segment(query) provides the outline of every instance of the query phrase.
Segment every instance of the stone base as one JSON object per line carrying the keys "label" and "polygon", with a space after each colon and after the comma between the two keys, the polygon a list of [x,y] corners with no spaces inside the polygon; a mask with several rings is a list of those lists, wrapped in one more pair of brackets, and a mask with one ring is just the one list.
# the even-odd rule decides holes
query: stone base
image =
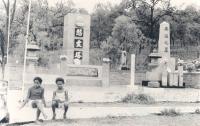
{"label": "stone base", "polygon": [[148,87],[155,88],[159,88],[160,87],[160,83],[157,81],[152,81],[148,82]]}
{"label": "stone base", "polygon": [[196,89],[200,89],[200,85],[195,85],[194,88]]}

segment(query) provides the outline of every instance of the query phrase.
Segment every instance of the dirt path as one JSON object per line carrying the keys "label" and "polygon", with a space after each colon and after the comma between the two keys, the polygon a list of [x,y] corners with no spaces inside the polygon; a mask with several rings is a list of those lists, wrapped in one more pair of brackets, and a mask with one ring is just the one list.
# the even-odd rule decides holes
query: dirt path
{"label": "dirt path", "polygon": [[[101,118],[83,119],[73,119],[63,120],[49,121],[45,121],[40,124],[38,125],[46,126],[200,126],[199,119],[200,121],[200,115],[194,114],[186,114],[182,115],[173,117],[169,116],[159,116],[155,115],[141,116],[121,117],[113,117],[109,116],[105,118]],[[39,124],[32,123],[28,123],[30,124],[26,124],[23,126],[35,126]],[[15,124],[17,125],[11,125],[13,126],[17,126],[20,124]]]}

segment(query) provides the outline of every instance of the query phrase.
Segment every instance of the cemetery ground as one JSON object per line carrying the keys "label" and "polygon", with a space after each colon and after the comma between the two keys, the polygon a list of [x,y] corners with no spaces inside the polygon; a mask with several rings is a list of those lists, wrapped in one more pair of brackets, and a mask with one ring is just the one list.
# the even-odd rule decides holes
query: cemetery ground
{"label": "cemetery ground", "polygon": [[[186,113],[188,114],[182,114],[175,116],[161,116],[153,114],[148,115],[144,116],[109,116],[102,118],[98,118],[80,119],[76,119],[58,120],[54,121],[50,120],[39,123],[41,124],[36,124],[32,122],[27,122],[21,123],[21,125],[23,124],[25,126],[35,126],[39,125],[48,126],[67,126],[65,125],[74,126],[198,126],[200,125],[199,123],[200,115],[198,114]],[[20,123],[16,124],[18,123],[10,125],[11,126],[18,126]]]}
{"label": "cemetery ground", "polygon": [[[48,113],[48,119],[38,125],[45,125],[51,126],[60,125],[85,126],[103,126],[101,125],[109,126],[114,125],[119,126],[123,125],[132,126],[145,126],[149,125],[162,126],[167,126],[176,125],[174,126],[198,125],[198,121],[200,118],[200,114],[192,114],[200,107],[200,103],[196,102],[161,102],[141,104],[123,102],[119,102],[132,91],[126,86],[113,86],[105,88],[101,87],[88,87],[72,86],[68,86],[70,102],[69,110],[67,115],[68,119],[66,120],[61,120],[62,116],[62,110],[56,111],[61,114],[56,115],[58,120],[54,121],[51,121],[52,116],[51,105],[52,91],[56,88],[49,86],[45,86],[46,91],[45,96],[47,103],[47,108],[45,108],[46,113]],[[11,90],[9,94],[11,99],[8,107],[10,112],[11,124],[15,124],[18,125],[23,124],[29,126],[38,124],[33,123],[24,124],[27,122],[34,121],[35,117],[35,110],[32,110],[29,105],[25,106],[22,110],[18,110],[19,102],[21,95],[19,90]],[[172,110],[172,115],[167,116],[165,115],[156,115],[165,110],[175,109],[174,113]],[[194,89],[186,89],[190,92],[194,92]],[[184,89],[171,89],[174,90],[184,90]],[[40,119],[43,119],[42,115]],[[173,114],[175,113],[175,116]]]}

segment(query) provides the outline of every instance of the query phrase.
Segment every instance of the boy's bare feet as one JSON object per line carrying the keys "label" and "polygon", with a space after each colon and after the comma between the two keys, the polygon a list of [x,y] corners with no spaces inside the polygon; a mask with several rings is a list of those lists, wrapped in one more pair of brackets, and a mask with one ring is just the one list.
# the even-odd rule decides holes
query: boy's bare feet
{"label": "boy's bare feet", "polygon": [[53,114],[52,120],[55,120],[56,118],[56,114]]}
{"label": "boy's bare feet", "polygon": [[66,119],[66,115],[64,113],[63,118],[64,119]]}
{"label": "boy's bare feet", "polygon": [[41,123],[37,118],[35,121],[36,124],[41,124]]}
{"label": "boy's bare feet", "polygon": [[45,114],[43,115],[44,119],[47,119],[49,117]]}

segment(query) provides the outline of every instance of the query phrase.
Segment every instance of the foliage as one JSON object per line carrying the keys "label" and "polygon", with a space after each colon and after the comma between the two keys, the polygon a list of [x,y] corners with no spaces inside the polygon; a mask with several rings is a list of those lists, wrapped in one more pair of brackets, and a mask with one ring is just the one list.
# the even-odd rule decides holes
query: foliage
{"label": "foliage", "polygon": [[147,40],[142,33],[137,27],[131,20],[132,19],[128,17],[123,15],[115,19],[115,24],[112,31],[112,36],[109,37],[107,41],[108,46],[107,47],[108,52],[107,53],[111,59],[112,61],[112,63],[119,63],[120,58],[121,54],[121,51],[124,50],[129,53],[131,53],[131,51],[137,52],[144,48],[147,43]]}
{"label": "foliage", "polygon": [[161,113],[160,111],[159,115],[164,116],[177,116],[181,115],[180,111],[173,108],[169,108],[171,109],[167,109],[161,110]]}
{"label": "foliage", "polygon": [[[121,51],[126,49],[129,57],[131,53],[135,53],[137,57],[146,57],[150,53],[145,50],[151,51],[153,47],[157,47],[158,36],[159,34],[159,25],[162,21],[166,21],[170,23],[170,28],[171,46],[175,49],[181,48],[185,49],[189,46],[193,46],[197,47],[200,46],[200,11],[193,6],[189,6],[181,10],[174,7],[170,4],[170,0],[124,0],[118,5],[113,6],[110,4],[97,4],[91,16],[91,33],[90,44],[91,52],[98,48],[99,52],[92,57],[91,64],[100,64],[103,57],[109,57],[112,61],[112,65],[116,66],[120,64]],[[34,40],[41,46],[42,52],[50,54],[55,51],[62,52],[63,40],[64,16],[69,13],[76,13],[89,14],[85,9],[81,8],[76,9],[74,3],[70,0],[65,0],[59,1],[53,6],[49,6],[48,0],[37,0],[32,2],[30,25],[30,30],[29,41]],[[0,33],[1,49],[2,59],[6,55],[7,31],[8,19],[6,18],[8,14],[8,5],[10,5],[11,13],[10,53],[13,57],[18,57],[21,63],[23,60],[23,54],[27,20],[28,8],[28,0],[6,0],[11,2],[3,8],[4,13],[0,14]],[[45,56],[42,56],[43,60],[39,60],[44,63]],[[46,60],[45,62],[55,62],[52,60]],[[54,59],[56,56],[47,55]],[[143,58],[146,63],[147,59]]]}
{"label": "foliage", "polygon": [[155,102],[154,98],[151,97],[151,96],[144,94],[138,94],[130,93],[132,94],[127,94],[126,96],[122,98],[121,102],[129,103],[144,104],[154,104]]}
{"label": "foliage", "polygon": [[198,107],[195,111],[195,114],[200,114],[200,109]]}
{"label": "foliage", "polygon": [[194,61],[187,62],[186,61],[183,65],[184,70],[187,70],[189,72],[195,71],[199,71],[200,67],[200,61],[198,60],[192,60]]}
{"label": "foliage", "polygon": [[111,35],[113,26],[114,25],[114,21],[116,17],[120,15],[116,12],[117,10],[108,4],[109,5],[100,4],[100,3],[96,5],[94,13],[91,16],[91,47],[96,47],[100,48],[102,43],[107,40],[107,38]]}

